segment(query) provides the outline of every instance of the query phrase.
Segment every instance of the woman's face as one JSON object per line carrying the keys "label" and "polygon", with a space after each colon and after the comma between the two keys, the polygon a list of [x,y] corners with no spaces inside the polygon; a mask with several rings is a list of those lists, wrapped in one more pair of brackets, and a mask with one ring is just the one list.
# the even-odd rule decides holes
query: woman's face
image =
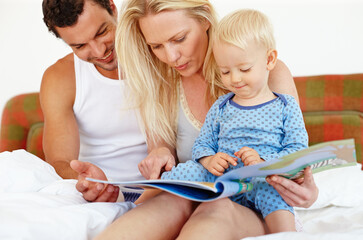
{"label": "woman's face", "polygon": [[210,25],[208,21],[199,21],[186,15],[185,11],[181,10],[177,10],[175,11],[166,11],[156,14],[150,14],[144,17],[139,20],[140,27],[147,43],[149,45],[153,52],[160,60],[176,70],[184,77],[188,77],[197,73],[202,69],[208,45],[208,38],[207,31]]}

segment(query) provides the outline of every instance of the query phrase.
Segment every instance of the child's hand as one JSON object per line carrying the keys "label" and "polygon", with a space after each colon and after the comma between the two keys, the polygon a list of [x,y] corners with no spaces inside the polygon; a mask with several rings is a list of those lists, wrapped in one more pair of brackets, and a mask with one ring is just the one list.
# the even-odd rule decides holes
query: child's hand
{"label": "child's hand", "polygon": [[212,156],[205,157],[199,160],[199,164],[200,163],[211,173],[216,176],[220,176],[223,175],[224,171],[229,167],[229,164],[236,166],[237,164],[237,158],[232,157],[225,153],[219,152],[218,153]]}
{"label": "child's hand", "polygon": [[254,165],[259,163],[264,162],[264,160],[260,158],[259,154],[254,149],[247,147],[242,147],[239,151],[235,152],[234,155],[239,158],[241,158],[241,160],[244,164],[245,166]]}

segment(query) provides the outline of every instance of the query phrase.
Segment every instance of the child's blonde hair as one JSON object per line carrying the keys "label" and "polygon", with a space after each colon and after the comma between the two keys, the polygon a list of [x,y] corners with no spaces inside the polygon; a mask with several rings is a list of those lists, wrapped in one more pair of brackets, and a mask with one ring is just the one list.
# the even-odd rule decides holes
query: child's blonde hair
{"label": "child's blonde hair", "polygon": [[242,10],[238,10],[229,14],[222,19],[216,27],[213,42],[223,42],[231,44],[236,46],[242,49],[246,49],[247,45],[247,41],[252,40],[259,44],[263,46],[268,50],[275,49],[275,39],[273,35],[273,28],[269,21],[267,16],[261,12],[256,10],[248,9],[244,9]]}
{"label": "child's blonde hair", "polygon": [[[252,40],[269,50],[275,49],[275,39],[273,33],[273,28],[266,15],[256,10],[248,9],[241,9],[233,12],[225,16],[217,25],[214,29],[213,36],[211,40],[211,44],[224,43],[232,44],[233,45],[244,50],[247,46],[248,41]],[[208,78],[211,85],[211,89],[219,89],[224,88],[219,72],[215,70],[219,67],[217,67],[211,47],[208,51],[206,59],[206,65],[205,74]]]}

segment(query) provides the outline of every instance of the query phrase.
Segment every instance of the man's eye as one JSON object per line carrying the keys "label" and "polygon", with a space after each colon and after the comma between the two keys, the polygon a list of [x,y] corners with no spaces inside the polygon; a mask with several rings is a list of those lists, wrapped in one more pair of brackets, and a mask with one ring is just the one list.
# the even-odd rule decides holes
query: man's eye
{"label": "man's eye", "polygon": [[84,44],[80,45],[78,45],[74,48],[79,49],[83,48]]}
{"label": "man's eye", "polygon": [[98,33],[97,36],[102,36],[105,32],[106,34],[107,29],[106,27],[105,29]]}

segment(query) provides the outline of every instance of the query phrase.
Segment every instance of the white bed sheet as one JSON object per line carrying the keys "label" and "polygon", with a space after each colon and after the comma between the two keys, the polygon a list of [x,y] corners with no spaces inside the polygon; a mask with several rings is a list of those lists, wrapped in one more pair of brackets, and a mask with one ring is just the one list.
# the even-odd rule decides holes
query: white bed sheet
{"label": "white bed sheet", "polygon": [[257,237],[244,238],[243,240],[320,240],[351,240],[362,239],[363,235],[363,205],[353,207],[340,207],[332,206],[320,209],[305,211],[298,211],[301,220],[304,226],[304,232],[289,232],[273,234]]}
{"label": "white bed sheet", "polygon": [[296,208],[297,214],[304,227],[304,232],[289,232],[273,234],[257,237],[244,238],[244,240],[324,240],[348,240],[363,239],[363,171],[361,171],[361,163],[355,166],[335,169],[314,174],[314,178],[319,190],[319,196],[317,201],[308,209]]}
{"label": "white bed sheet", "polygon": [[[13,240],[33,239],[72,240],[92,239],[113,221],[136,205],[129,203],[87,203],[75,188],[76,180],[62,180],[50,165],[33,155],[22,150],[0,153],[0,239]],[[310,239],[323,240],[361,239],[363,235],[363,173],[360,165],[337,169],[314,174],[315,181],[319,189],[319,198],[310,209],[296,209],[304,228],[304,232],[281,233],[249,238],[244,240],[283,240],[287,239],[302,240]]]}
{"label": "white bed sheet", "polygon": [[74,240],[91,239],[99,233],[108,225],[117,218],[130,209],[135,205],[131,203],[88,203],[75,188],[76,180],[63,180],[59,177],[51,166],[42,160],[27,152],[22,150],[18,150],[13,152],[6,152],[0,153],[0,240],[7,240],[44,239],[51,240]]}

